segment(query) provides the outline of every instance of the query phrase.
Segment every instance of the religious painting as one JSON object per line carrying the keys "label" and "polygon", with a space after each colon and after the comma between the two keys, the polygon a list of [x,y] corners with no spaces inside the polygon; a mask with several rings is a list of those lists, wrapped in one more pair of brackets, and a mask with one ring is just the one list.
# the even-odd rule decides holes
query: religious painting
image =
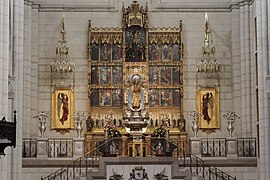
{"label": "religious painting", "polygon": [[110,67],[104,66],[102,67],[100,67],[100,84],[103,85],[110,84],[111,76],[111,71]]}
{"label": "religious painting", "polygon": [[149,60],[152,61],[158,61],[159,59],[159,49],[158,45],[154,44],[153,44],[149,46]]}
{"label": "religious painting", "polygon": [[161,84],[170,84],[172,83],[171,79],[172,81],[172,73],[171,69],[172,71],[171,67],[167,67],[163,66],[161,69]]}
{"label": "religious painting", "polygon": [[159,106],[159,91],[156,89],[153,89],[149,90],[148,99],[149,97],[149,106],[151,107],[155,106]]}
{"label": "religious painting", "polygon": [[125,33],[126,49],[126,61],[129,62],[144,62],[145,60],[145,45],[146,41],[145,30],[140,27],[136,26],[131,26],[133,27],[128,28]]}
{"label": "religious painting", "polygon": [[98,45],[94,44],[93,44],[91,48],[92,52],[91,53],[91,60],[94,61],[98,61],[99,59],[99,49]]}
{"label": "religious painting", "polygon": [[73,91],[69,89],[56,89],[52,94],[52,111],[51,128],[54,129],[73,129],[74,127],[74,102]]}
{"label": "religious painting", "polygon": [[115,44],[114,46],[113,44],[112,51],[112,59],[113,61],[122,60],[122,48],[119,44]]}
{"label": "religious painting", "polygon": [[102,106],[111,106],[111,90],[109,89],[102,89],[99,91],[100,97],[99,95],[100,99],[98,100],[100,100],[99,103],[100,101],[99,105]]}
{"label": "religious painting", "polygon": [[219,97],[218,93],[215,88],[206,88],[198,91],[197,92],[197,100],[196,104],[197,108],[197,111],[200,112],[201,116],[199,119],[199,127],[202,129],[216,129],[220,128],[219,106]]}
{"label": "religious painting", "polygon": [[171,60],[171,53],[170,46],[166,44],[165,43],[162,47],[162,60],[165,61]]}
{"label": "religious painting", "polygon": [[92,89],[94,90],[90,90],[89,95],[92,108],[93,107],[97,107],[99,104],[99,94],[97,89]]}
{"label": "religious painting", "polygon": [[161,106],[172,106],[172,101],[173,103],[172,96],[172,92],[173,91],[169,90],[163,89],[165,90],[161,90]]}
{"label": "religious painting", "polygon": [[112,84],[116,85],[118,84],[122,84],[122,67],[118,66],[119,67],[112,67]]}
{"label": "religious painting", "polygon": [[116,89],[112,90],[112,102],[113,106],[117,106],[118,107],[122,106],[123,98],[122,90],[120,89]]}
{"label": "religious painting", "polygon": [[110,47],[111,46],[107,44],[103,44],[101,47],[100,52],[100,60],[103,61],[110,61],[111,54],[110,51],[111,53]]}
{"label": "religious painting", "polygon": [[180,68],[179,67],[175,67],[174,69],[173,67],[173,84],[175,85],[179,85],[180,83]]}
{"label": "religious painting", "polygon": [[180,107],[180,90],[179,89],[175,89],[174,91],[173,89],[173,106],[176,107]]}
{"label": "religious painting", "polygon": [[158,85],[159,83],[159,67],[154,66],[150,66],[149,69],[149,81],[150,85]]}
{"label": "religious painting", "polygon": [[99,75],[98,71],[98,67],[96,66],[92,66],[91,71],[91,79],[90,84],[98,84]]}
{"label": "religious painting", "polygon": [[174,61],[180,61],[179,49],[179,45],[178,44],[174,44],[172,48],[172,57]]}

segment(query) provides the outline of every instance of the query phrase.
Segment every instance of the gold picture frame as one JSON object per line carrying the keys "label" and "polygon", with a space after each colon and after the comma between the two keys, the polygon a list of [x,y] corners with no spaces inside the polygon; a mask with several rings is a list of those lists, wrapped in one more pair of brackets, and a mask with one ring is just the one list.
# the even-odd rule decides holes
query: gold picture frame
{"label": "gold picture frame", "polygon": [[198,112],[202,115],[200,116],[199,117],[199,127],[205,131],[209,132],[212,128],[212,131],[214,131],[214,129],[219,129],[220,127],[220,119],[219,99],[219,95],[215,88],[205,88],[197,91],[196,100],[197,112]]}
{"label": "gold picture frame", "polygon": [[52,112],[51,125],[51,129],[64,130],[74,129],[74,94],[72,90],[68,89],[56,89],[52,94]]}

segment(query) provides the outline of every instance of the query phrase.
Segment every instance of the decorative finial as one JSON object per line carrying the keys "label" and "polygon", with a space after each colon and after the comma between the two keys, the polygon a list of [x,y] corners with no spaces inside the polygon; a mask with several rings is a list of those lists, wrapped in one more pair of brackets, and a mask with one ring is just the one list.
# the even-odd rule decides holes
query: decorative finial
{"label": "decorative finial", "polygon": [[209,46],[209,34],[210,32],[209,25],[207,11],[205,14],[205,37],[204,42],[206,46]]}

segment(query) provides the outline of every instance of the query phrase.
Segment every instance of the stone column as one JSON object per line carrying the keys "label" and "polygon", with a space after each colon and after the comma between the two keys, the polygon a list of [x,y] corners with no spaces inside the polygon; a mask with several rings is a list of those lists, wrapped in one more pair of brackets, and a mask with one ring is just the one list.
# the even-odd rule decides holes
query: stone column
{"label": "stone column", "polygon": [[251,42],[250,44],[251,38],[251,27],[253,27],[254,26],[250,26],[250,7],[249,2],[245,2],[244,13],[245,11],[245,32],[244,36],[245,40],[245,56],[246,66],[245,70],[246,70],[245,74],[246,78],[246,93],[245,97],[246,101],[246,125],[245,129],[244,136],[249,137],[253,136],[251,135],[257,133],[251,133],[253,132],[252,125],[252,112],[251,89],[251,53],[249,52],[252,52],[251,47]]}
{"label": "stone column", "polygon": [[[242,106],[241,99],[241,74],[239,70],[241,68],[240,51],[240,18],[239,9],[237,5],[236,7],[232,8],[231,17],[231,37],[233,37],[231,41],[232,49],[232,65],[231,63],[232,71],[232,86],[233,84],[232,90],[233,100],[232,105],[233,109],[237,114],[241,115],[241,104]],[[241,121],[237,121],[236,124],[236,128],[237,128],[236,132],[236,136],[240,135],[241,131]]]}
{"label": "stone column", "polygon": [[24,88],[23,93],[23,116],[24,120],[23,127],[23,137],[30,137],[31,128],[28,128],[32,126],[31,125],[30,121],[32,120],[30,112],[31,110],[31,60],[31,48],[32,50],[31,42],[31,38],[32,30],[31,32],[32,26],[31,28],[32,14],[32,6],[31,8],[32,3],[28,1],[25,1],[24,8],[24,79],[23,83]]}
{"label": "stone column", "polygon": [[270,34],[267,29],[268,16],[267,11],[267,4],[270,5],[266,0],[257,0],[256,3],[257,27],[257,36],[258,42],[257,46],[258,68],[258,77],[259,83],[258,81],[259,103],[259,119],[260,125],[259,123],[260,143],[260,180],[265,180],[269,179],[270,175],[270,170],[269,172],[270,164],[270,157],[269,153],[270,145],[269,141],[270,137],[269,131],[270,127],[269,116],[269,96],[267,93],[270,89],[266,85],[270,83],[269,74],[269,61],[268,52],[269,54],[268,47],[268,38]]}
{"label": "stone column", "polygon": [[0,91],[0,117],[1,119],[3,115],[2,112],[2,101],[3,103],[2,96],[2,69],[3,53],[3,28],[2,24],[3,26],[4,8],[4,1],[0,1],[0,25],[1,23],[0,30],[0,88],[1,86]]}
{"label": "stone column", "polygon": [[[37,8],[38,7],[33,7],[32,11],[31,34],[31,117],[36,116],[34,115],[38,114],[38,81],[38,42],[39,38],[38,33],[39,21],[39,12]],[[34,122],[31,123],[31,128],[35,129],[37,131],[31,131],[31,137],[37,137],[38,135],[38,121]]]}
{"label": "stone column", "polygon": [[[3,117],[5,113],[2,108],[3,106],[3,102],[4,100],[2,96],[3,94],[3,90],[2,88],[4,84],[3,81],[3,70],[2,63],[4,59],[3,54],[5,50],[3,49],[4,47],[4,16],[5,18],[4,13],[5,13],[4,10],[6,7],[4,7],[4,1],[1,1],[0,4],[0,118],[2,118]],[[0,175],[4,180],[7,179],[7,157],[5,156],[6,157],[1,157],[0,166]],[[5,151],[7,155],[7,150],[10,148],[6,148]]]}
{"label": "stone column", "polygon": [[245,120],[246,116],[246,100],[245,96],[246,92],[246,78],[245,76],[246,70],[245,47],[245,16],[244,3],[241,3],[240,6],[240,50],[241,68],[241,109],[242,113],[241,114],[241,133],[242,135],[244,131],[245,133],[245,128],[246,124]]}
{"label": "stone column", "polygon": [[20,0],[13,0],[14,6],[13,5],[14,10],[14,25],[13,29],[14,39],[13,49],[14,57],[14,70],[15,82],[16,86],[15,88],[14,109],[16,109],[18,113],[17,114],[17,120],[18,118],[17,125],[17,145],[15,149],[11,148],[12,157],[10,161],[11,166],[9,171],[8,172],[9,179],[14,180],[21,180],[22,178],[21,173],[22,175],[22,131],[23,127],[22,125],[24,120],[23,117],[23,66],[24,68],[23,59],[23,41],[24,33],[23,35],[24,27],[24,1]]}

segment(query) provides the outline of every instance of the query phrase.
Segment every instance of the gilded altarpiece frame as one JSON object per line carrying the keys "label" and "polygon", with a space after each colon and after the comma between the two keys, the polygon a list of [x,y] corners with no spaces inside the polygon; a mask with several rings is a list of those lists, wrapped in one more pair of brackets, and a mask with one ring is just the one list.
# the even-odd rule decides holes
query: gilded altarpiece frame
{"label": "gilded altarpiece frame", "polygon": [[[127,8],[123,8],[122,27],[102,28],[92,26],[89,20],[89,59],[88,63],[89,91],[89,115],[93,118],[94,124],[93,128],[86,133],[86,137],[99,137],[103,138],[106,115],[110,112],[112,116],[112,123],[119,129],[121,133],[125,134],[125,128],[120,121],[124,115],[128,102],[127,98],[128,90],[128,80],[135,75],[139,75],[142,79],[144,86],[145,104],[151,124],[145,133],[151,135],[154,129],[160,126],[164,123],[164,118],[170,118],[170,137],[178,139],[180,130],[180,119],[183,118],[183,62],[182,21],[180,20],[179,27],[163,27],[157,28],[148,26],[148,6],[144,8],[137,3],[137,1],[133,1],[132,5]],[[114,103],[114,94],[117,94],[121,103]],[[108,101],[101,101],[107,96]]]}
{"label": "gilded altarpiece frame", "polygon": [[212,131],[213,131],[220,128],[220,119],[219,94],[215,88],[203,88],[199,90],[198,90],[196,94],[196,100],[197,112],[201,113],[198,121],[199,123],[199,126],[202,130],[207,132]]}
{"label": "gilded altarpiece frame", "polygon": [[74,122],[74,94],[72,90],[70,89],[56,89],[52,94],[52,114],[51,125],[51,129],[55,129],[61,131],[67,131],[74,128],[75,123]]}

